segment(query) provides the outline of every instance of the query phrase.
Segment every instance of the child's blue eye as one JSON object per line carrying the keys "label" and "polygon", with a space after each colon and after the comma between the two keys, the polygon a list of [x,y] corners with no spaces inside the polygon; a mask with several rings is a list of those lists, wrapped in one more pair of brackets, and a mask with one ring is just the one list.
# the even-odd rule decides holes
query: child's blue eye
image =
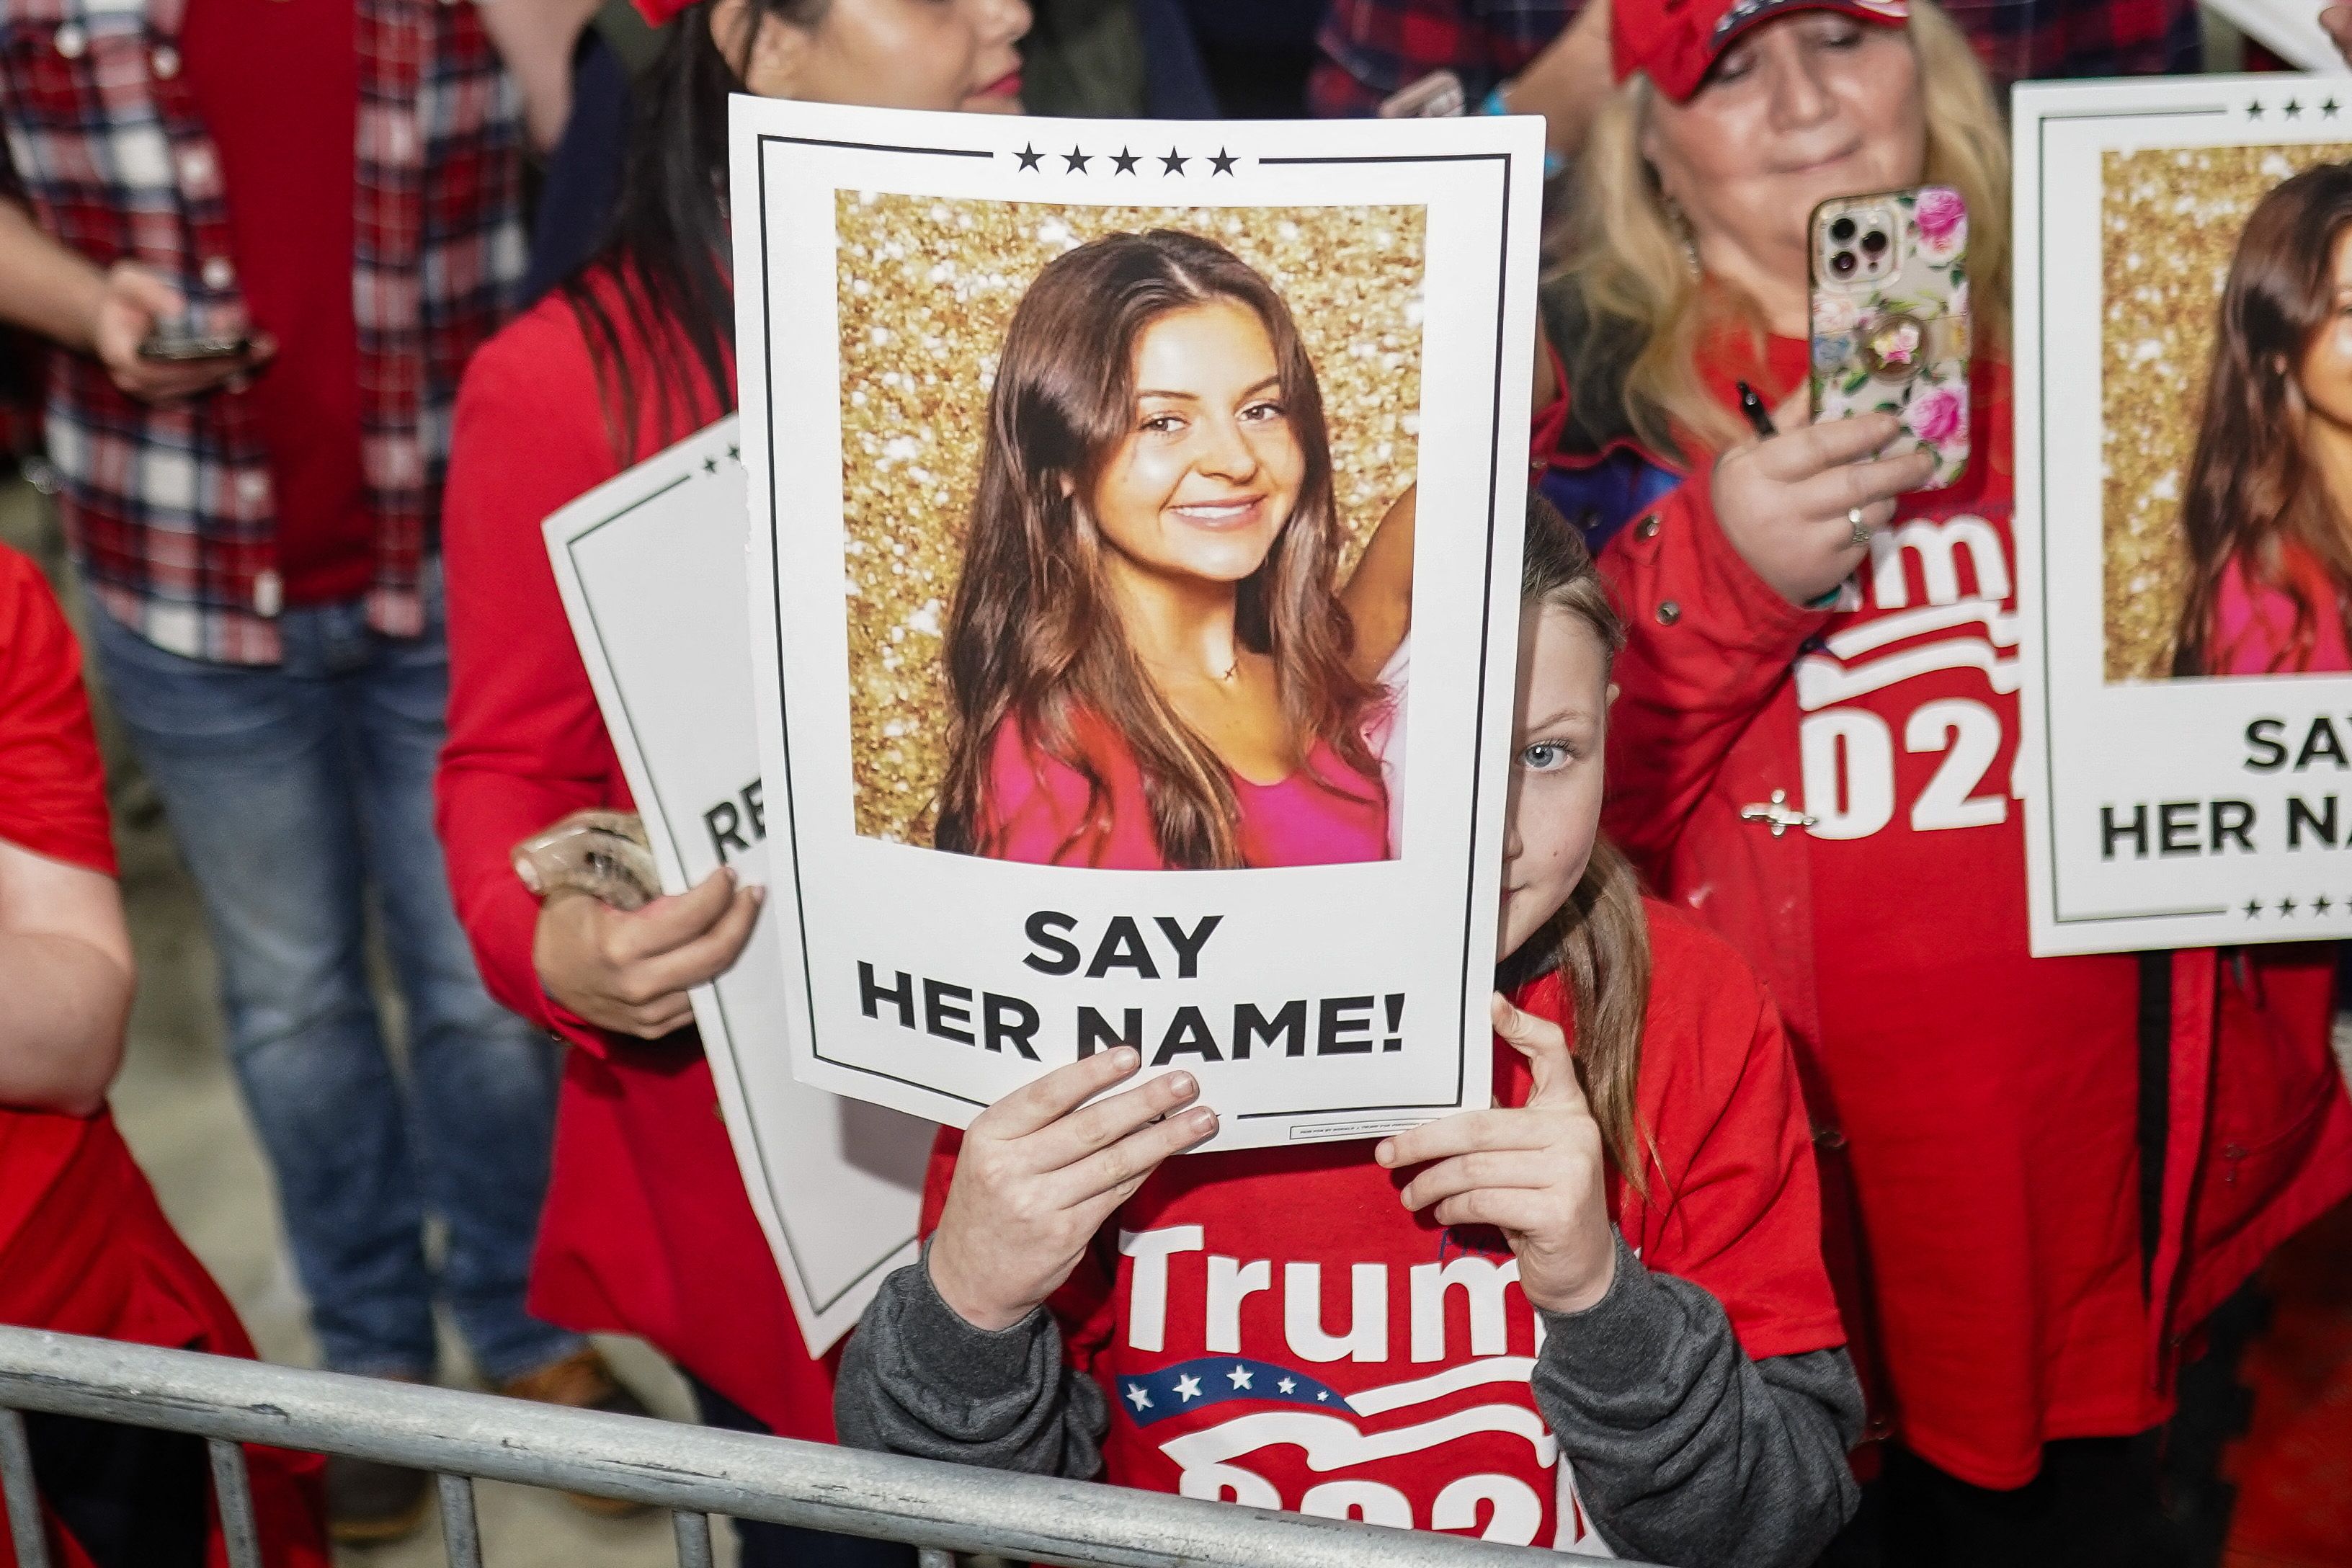
{"label": "child's blue eye", "polygon": [[1573,760],[1573,753],[1565,746],[1557,742],[1537,742],[1522,749],[1518,760],[1521,766],[1534,772],[1557,771]]}

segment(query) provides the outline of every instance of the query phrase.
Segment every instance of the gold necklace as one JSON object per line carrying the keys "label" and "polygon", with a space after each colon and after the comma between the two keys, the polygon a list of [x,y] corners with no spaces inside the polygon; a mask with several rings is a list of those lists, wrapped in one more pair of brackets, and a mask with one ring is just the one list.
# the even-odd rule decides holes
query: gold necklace
{"label": "gold necklace", "polygon": [[1160,677],[1174,676],[1181,679],[1204,678],[1222,686],[1231,684],[1237,679],[1242,654],[1237,651],[1228,668],[1222,672],[1181,669],[1147,659],[1142,661],[1150,671]]}

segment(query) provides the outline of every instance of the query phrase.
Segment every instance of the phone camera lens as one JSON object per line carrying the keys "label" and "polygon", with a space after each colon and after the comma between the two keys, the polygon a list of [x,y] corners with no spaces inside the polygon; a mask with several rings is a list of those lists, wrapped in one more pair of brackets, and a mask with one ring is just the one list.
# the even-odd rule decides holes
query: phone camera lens
{"label": "phone camera lens", "polygon": [[1829,237],[1833,242],[1843,244],[1853,239],[1857,226],[1851,217],[1838,217],[1829,227]]}
{"label": "phone camera lens", "polygon": [[1884,232],[1874,230],[1864,235],[1861,240],[1861,249],[1874,257],[1885,251],[1888,244],[1888,236]]}
{"label": "phone camera lens", "polygon": [[1840,251],[1832,254],[1829,259],[1831,271],[1842,278],[1851,275],[1856,267],[1856,258],[1851,251]]}

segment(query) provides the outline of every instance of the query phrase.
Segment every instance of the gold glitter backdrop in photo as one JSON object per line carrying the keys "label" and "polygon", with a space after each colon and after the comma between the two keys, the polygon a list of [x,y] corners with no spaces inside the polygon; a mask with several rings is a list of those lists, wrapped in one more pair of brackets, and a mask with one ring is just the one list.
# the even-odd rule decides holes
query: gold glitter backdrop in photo
{"label": "gold glitter backdrop in photo", "polygon": [[2154,149],[2103,155],[2103,518],[2105,678],[2110,683],[2168,678],[2189,569],[2179,512],[2209,362],[2216,311],[2244,221],[2266,192],[2306,167],[2352,158],[2352,144]]}
{"label": "gold glitter backdrop in photo", "polygon": [[989,383],[1013,310],[1039,268],[1063,251],[1108,232],[1169,227],[1212,237],[1264,274],[1286,300],[1318,373],[1329,431],[1338,512],[1350,537],[1344,572],[1388,506],[1416,477],[1425,209],[1419,205],[1202,208],[1022,204],[841,192],[836,207],[850,699],[856,831],[864,836],[928,845],[937,783],[946,764],[947,704],[938,658],[977,475]]}

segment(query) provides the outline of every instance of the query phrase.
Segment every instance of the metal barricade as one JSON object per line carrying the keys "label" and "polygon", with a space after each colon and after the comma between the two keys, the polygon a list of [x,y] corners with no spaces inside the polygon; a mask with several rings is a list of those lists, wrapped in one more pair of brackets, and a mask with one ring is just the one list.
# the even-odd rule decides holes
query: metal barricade
{"label": "metal barricade", "polygon": [[479,1478],[637,1502],[671,1511],[680,1568],[710,1568],[712,1514],[905,1542],[922,1549],[923,1568],[944,1568],[956,1550],[1082,1568],[1519,1568],[1560,1562],[1555,1552],[1055,1479],[1021,1475],[760,1436],[0,1325],[0,1489],[20,1568],[47,1568],[23,1411],[47,1412],[194,1435],[205,1438],[232,1568],[261,1568],[242,1442],[362,1458],[424,1469],[438,1476],[443,1530],[451,1568],[480,1568],[473,1484]]}

